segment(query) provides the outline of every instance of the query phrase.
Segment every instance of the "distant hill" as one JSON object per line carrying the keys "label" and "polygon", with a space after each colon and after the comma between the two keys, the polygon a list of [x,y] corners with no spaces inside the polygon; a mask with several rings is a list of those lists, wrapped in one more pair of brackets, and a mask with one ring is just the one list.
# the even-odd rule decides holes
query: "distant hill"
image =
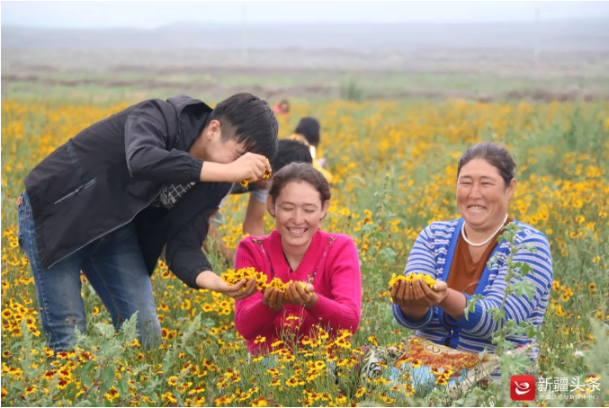
{"label": "distant hill", "polygon": [[420,23],[384,24],[329,23],[319,24],[252,24],[245,26],[233,24],[199,24],[189,22],[169,25],[153,30],[128,29],[90,30],[37,29],[2,26],[2,49],[86,49],[115,50],[128,49],[151,50],[175,49],[240,50],[246,47],[251,50],[306,50],[315,51],[338,50],[358,53],[381,52],[407,52],[429,50],[476,50],[515,51],[532,50],[538,47],[545,52],[609,52],[609,19],[584,20],[508,23],[464,23],[442,24]]}

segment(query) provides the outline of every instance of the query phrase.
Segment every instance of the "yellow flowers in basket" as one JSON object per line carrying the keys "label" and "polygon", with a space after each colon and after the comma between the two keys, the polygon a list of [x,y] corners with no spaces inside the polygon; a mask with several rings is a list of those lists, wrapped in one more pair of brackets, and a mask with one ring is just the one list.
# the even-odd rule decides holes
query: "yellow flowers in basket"
{"label": "yellow flowers in basket", "polygon": [[[257,271],[252,267],[248,268],[234,269],[229,269],[221,274],[221,279],[230,285],[236,285],[242,280],[248,280],[254,278],[256,281],[256,288],[259,290],[263,290],[267,288],[272,287],[284,293],[288,284],[293,282],[299,284],[304,290],[306,286],[306,283],[301,281],[291,281],[287,284],[275,277],[267,284],[267,275],[262,272]],[[240,290],[245,291],[245,287]]]}
{"label": "yellow flowers in basket", "polygon": [[400,281],[405,281],[411,284],[416,280],[423,280],[432,290],[437,282],[437,281],[428,275],[420,273],[409,273],[405,275],[399,275],[399,276],[394,273],[389,283],[389,288],[391,288]]}

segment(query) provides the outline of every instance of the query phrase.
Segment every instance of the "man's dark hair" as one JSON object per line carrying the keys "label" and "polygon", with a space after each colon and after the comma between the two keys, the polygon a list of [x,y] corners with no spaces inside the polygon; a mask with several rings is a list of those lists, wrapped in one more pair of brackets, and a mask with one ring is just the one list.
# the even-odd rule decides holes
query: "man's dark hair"
{"label": "man's dark hair", "polygon": [[213,109],[211,118],[219,121],[223,130],[222,135],[224,140],[234,139],[239,143],[243,143],[246,151],[263,155],[269,159],[273,159],[277,153],[278,133],[278,123],[274,113],[265,101],[249,93],[238,93],[222,101]]}
{"label": "man's dark hair", "polygon": [[277,154],[273,160],[271,160],[271,165],[273,173],[277,172],[287,165],[294,162],[307,163],[312,164],[312,157],[307,146],[295,140],[285,139],[281,139],[278,143],[278,150]]}
{"label": "man's dark hair", "polygon": [[320,140],[320,124],[318,120],[312,117],[306,117],[301,119],[298,125],[295,130],[295,133],[303,135],[305,137],[309,144],[315,146],[313,147],[318,147]]}
{"label": "man's dark hair", "polygon": [[457,179],[462,168],[473,159],[482,159],[484,160],[496,168],[503,179],[506,187],[510,184],[511,180],[515,177],[515,172],[516,164],[513,158],[507,150],[500,145],[490,142],[482,142],[471,147],[463,153],[458,163]]}

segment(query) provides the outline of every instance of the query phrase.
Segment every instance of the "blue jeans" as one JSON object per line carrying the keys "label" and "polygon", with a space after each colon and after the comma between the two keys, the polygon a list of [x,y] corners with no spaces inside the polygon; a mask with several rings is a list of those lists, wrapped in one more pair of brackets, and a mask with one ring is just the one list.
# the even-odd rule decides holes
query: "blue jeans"
{"label": "blue jeans", "polygon": [[160,325],[157,316],[150,277],[147,271],[132,222],[97,239],[49,268],[45,268],[40,261],[35,235],[34,220],[28,196],[24,193],[18,207],[19,244],[28,257],[34,278],[42,328],[49,347],[55,351],[70,350],[73,346],[75,326],[84,334],[86,327],[86,320],[84,304],[81,294],[81,285],[80,272],[82,271],[110,313],[114,326],[118,330],[123,322],[137,312],[137,324],[140,342],[147,347],[160,342]]}

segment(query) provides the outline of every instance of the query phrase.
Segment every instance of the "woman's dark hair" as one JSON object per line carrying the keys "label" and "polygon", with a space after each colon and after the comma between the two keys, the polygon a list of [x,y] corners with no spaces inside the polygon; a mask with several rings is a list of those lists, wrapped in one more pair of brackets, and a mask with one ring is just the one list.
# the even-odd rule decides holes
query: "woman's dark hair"
{"label": "woman's dark hair", "polygon": [[516,165],[515,161],[507,150],[499,145],[491,142],[483,142],[469,148],[468,150],[464,152],[459,161],[458,166],[457,178],[459,177],[462,167],[474,159],[483,159],[497,169],[504,181],[506,188],[514,177]]}
{"label": "woman's dark hair", "polygon": [[219,103],[212,111],[211,118],[219,121],[224,129],[228,128],[230,132],[222,132],[223,139],[234,139],[239,143],[243,143],[246,151],[263,155],[268,158],[274,158],[277,153],[278,133],[278,123],[274,113],[265,101],[249,93],[240,93],[232,96]]}
{"label": "woman's dark hair", "polygon": [[303,135],[306,139],[309,144],[317,147],[320,142],[320,124],[318,120],[312,117],[306,117],[301,119],[298,125],[295,130],[295,133]]}
{"label": "woman's dark hair", "polygon": [[273,175],[269,189],[269,194],[272,198],[274,202],[280,194],[282,188],[289,183],[295,181],[304,181],[314,186],[319,193],[322,204],[331,198],[331,195],[329,185],[322,173],[317,170],[309,163],[291,163]]}
{"label": "woman's dark hair", "polygon": [[289,139],[281,139],[278,143],[278,152],[274,159],[270,160],[273,173],[280,171],[284,167],[289,164],[295,162],[312,164],[312,158],[308,147],[304,144],[298,141]]}

